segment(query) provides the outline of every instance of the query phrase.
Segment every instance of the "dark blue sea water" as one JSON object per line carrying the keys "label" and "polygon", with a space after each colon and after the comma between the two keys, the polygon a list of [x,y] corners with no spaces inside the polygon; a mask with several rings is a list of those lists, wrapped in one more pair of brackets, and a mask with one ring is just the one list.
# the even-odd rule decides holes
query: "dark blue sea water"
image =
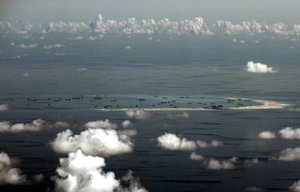
{"label": "dark blue sea water", "polygon": [[[108,119],[119,124],[128,118],[124,111],[100,111],[95,109],[104,105],[91,103],[91,97],[101,96],[106,98],[109,104],[111,99],[129,97],[159,97],[157,103],[163,100],[162,97],[170,97],[207,98],[206,103],[219,102],[224,98],[231,97],[272,100],[290,104],[291,108],[266,110],[216,110],[188,111],[189,118],[170,118],[178,111],[152,111],[149,118],[142,120],[131,120],[138,134],[134,139],[134,152],[106,158],[107,165],[105,170],[114,172],[119,179],[130,169],[146,189],[153,192],[165,191],[182,192],[202,191],[213,192],[246,192],[246,188],[255,186],[265,191],[288,191],[290,186],[300,179],[300,161],[278,161],[269,159],[287,147],[299,147],[299,140],[286,140],[278,138],[271,140],[263,140],[257,137],[261,131],[270,130],[276,132],[284,127],[300,127],[299,113],[296,109],[300,104],[300,41],[279,37],[272,38],[263,35],[234,37],[245,40],[244,44],[232,42],[233,36],[171,36],[155,35],[150,39],[146,36],[107,35],[94,41],[87,40],[86,34],[81,34],[85,39],[75,41],[71,34],[46,34],[42,41],[37,34],[29,40],[16,35],[2,34],[0,48],[0,104],[8,104],[10,109],[0,113],[0,121],[22,122],[27,123],[39,118],[49,122],[64,121],[71,125],[71,130],[76,134],[81,132],[84,123],[94,120]],[[12,133],[0,133],[0,150],[22,160],[19,167],[27,176],[42,173],[46,176],[42,183],[26,185],[0,185],[0,191],[45,191],[53,189],[54,183],[51,179],[59,165],[58,158],[66,156],[55,153],[49,145],[49,141],[54,139],[61,129],[49,129],[38,132]],[[221,160],[238,157],[236,168],[232,170],[211,170],[201,161],[194,161],[189,158],[190,152],[161,150],[157,145],[156,138],[166,132],[175,133],[183,137],[195,140],[199,139],[208,141],[214,139],[222,141],[225,145],[215,148],[199,149],[195,151],[205,157]],[[277,73],[263,74],[248,73],[245,68],[248,61],[265,63],[277,70]],[[11,41],[15,44],[37,44],[37,48],[23,49],[10,45]],[[245,167],[244,160],[258,158],[259,164]],[[64,44],[63,48],[44,49],[42,45],[57,44]],[[69,105],[64,99],[84,97],[83,101],[75,101]],[[122,105],[128,105],[128,101],[122,100]],[[191,105],[195,106],[198,102],[193,100]],[[55,104],[55,99],[62,99]],[[187,100],[183,105],[189,105]]]}

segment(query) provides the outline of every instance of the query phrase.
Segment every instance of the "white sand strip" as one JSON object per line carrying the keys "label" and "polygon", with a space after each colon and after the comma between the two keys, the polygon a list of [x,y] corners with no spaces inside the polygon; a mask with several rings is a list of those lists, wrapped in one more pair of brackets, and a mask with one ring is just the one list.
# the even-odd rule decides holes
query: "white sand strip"
{"label": "white sand strip", "polygon": [[225,109],[238,110],[248,110],[265,109],[281,109],[286,107],[290,105],[288,104],[272,101],[262,100],[250,100],[257,103],[260,105],[248,106],[244,106],[228,107],[224,107]]}

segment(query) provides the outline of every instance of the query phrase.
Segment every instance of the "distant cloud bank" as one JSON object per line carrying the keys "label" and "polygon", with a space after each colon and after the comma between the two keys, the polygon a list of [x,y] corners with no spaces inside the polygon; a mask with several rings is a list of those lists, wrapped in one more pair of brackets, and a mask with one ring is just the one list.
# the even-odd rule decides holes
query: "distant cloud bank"
{"label": "distant cloud bank", "polygon": [[[161,20],[149,19],[145,19],[139,20],[133,17],[122,20],[106,20],[99,14],[92,22],[76,22],[54,21],[44,24],[34,24],[26,22],[19,22],[21,21],[14,22],[0,21],[0,31],[13,32],[23,35],[27,35],[31,33],[37,33],[41,34],[50,33],[63,33],[61,32],[71,33],[92,32],[100,34],[126,34],[130,35],[135,34],[166,34],[183,35],[187,34],[202,35],[215,35],[220,34],[233,35],[246,34],[250,35],[257,34],[262,34],[266,33],[274,35],[281,35],[285,36],[290,35],[300,36],[300,24],[289,25],[282,22],[270,24],[253,20],[236,23],[229,21],[220,20],[209,25],[202,17],[196,17],[193,19],[188,19],[173,21],[167,18],[159,19]],[[33,48],[34,46],[21,45],[20,48]],[[50,45],[50,48],[58,48],[60,47]]]}

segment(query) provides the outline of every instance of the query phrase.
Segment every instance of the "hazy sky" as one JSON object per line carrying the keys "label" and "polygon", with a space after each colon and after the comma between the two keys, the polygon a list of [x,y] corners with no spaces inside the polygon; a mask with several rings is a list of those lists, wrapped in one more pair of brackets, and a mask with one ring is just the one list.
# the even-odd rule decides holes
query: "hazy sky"
{"label": "hazy sky", "polygon": [[300,0],[0,0],[0,20],[10,20],[21,19],[40,22],[54,20],[89,21],[93,19],[97,14],[101,13],[105,19],[122,19],[130,17],[143,18],[153,18],[158,19],[166,17],[173,19],[190,19],[200,15],[209,21],[215,21],[221,19],[226,20],[239,21],[253,19],[260,21],[273,22],[283,21],[289,23],[300,23]]}

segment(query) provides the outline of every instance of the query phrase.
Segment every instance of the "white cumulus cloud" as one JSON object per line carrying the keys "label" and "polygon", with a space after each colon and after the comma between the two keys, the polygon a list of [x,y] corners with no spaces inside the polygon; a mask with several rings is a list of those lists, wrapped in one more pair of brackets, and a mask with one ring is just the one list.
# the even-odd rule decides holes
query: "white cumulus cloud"
{"label": "white cumulus cloud", "polygon": [[295,161],[300,160],[300,147],[296,148],[287,148],[279,152],[279,154],[277,156],[273,157],[273,159],[283,161]]}
{"label": "white cumulus cloud", "polygon": [[129,187],[124,187],[122,186],[117,189],[117,192],[148,192],[140,183],[139,179],[138,179],[133,176],[133,173],[130,169],[127,174],[123,177],[122,177],[121,181],[127,184],[125,185]]}
{"label": "white cumulus cloud", "polygon": [[198,140],[197,139],[197,144],[200,148],[204,148],[217,147],[221,146],[224,144],[220,141],[216,140],[212,140],[211,143],[207,143],[206,141]]}
{"label": "white cumulus cloud", "polygon": [[57,134],[56,138],[50,143],[54,151],[61,153],[68,153],[74,151],[78,149],[82,149],[85,154],[91,155],[108,156],[126,153],[133,152],[133,144],[130,139],[127,135],[119,134],[116,130],[108,129],[89,129],[84,131],[83,131],[78,135],[73,135],[72,130],[67,130]]}
{"label": "white cumulus cloud", "polygon": [[190,117],[189,113],[185,112],[181,112],[183,113],[177,113],[173,114],[173,113],[168,115],[169,118],[175,119],[179,118],[188,119]]}
{"label": "white cumulus cloud", "polygon": [[195,141],[191,141],[186,139],[187,138],[181,138],[174,134],[170,133],[165,133],[165,134],[160,136],[157,138],[158,144],[161,148],[168,150],[177,150],[188,151],[195,150],[197,147],[197,145]]}
{"label": "white cumulus cloud", "polygon": [[259,136],[258,134],[259,138],[264,139],[272,139],[276,137],[276,136],[273,132],[269,131],[264,131],[260,133],[259,132]]}
{"label": "white cumulus cloud", "polygon": [[145,119],[149,117],[150,116],[149,112],[146,111],[142,109],[130,109],[126,111],[126,115],[131,118],[136,119]]}
{"label": "white cumulus cloud", "polygon": [[237,162],[237,158],[235,157],[232,158],[227,160],[219,161],[221,160],[211,159],[208,161],[208,169],[213,169],[217,170],[222,169],[234,169],[236,167],[235,164]]}
{"label": "white cumulus cloud", "polygon": [[201,155],[194,152],[193,151],[190,155],[190,159],[195,160],[199,160],[197,161],[204,160],[204,157]]}
{"label": "white cumulus cloud", "polygon": [[86,129],[91,128],[97,129],[98,128],[111,129],[115,129],[117,128],[117,124],[111,122],[107,119],[105,120],[101,120],[86,122],[88,123],[84,124],[84,126]]}
{"label": "white cumulus cloud", "polygon": [[272,67],[268,67],[266,64],[258,63],[254,63],[253,61],[249,61],[247,64],[247,69],[245,69],[249,72],[254,73],[274,73],[278,71],[273,70],[273,68]]}
{"label": "white cumulus cloud", "polygon": [[46,49],[60,48],[62,48],[66,46],[62,44],[51,44],[49,45],[44,45],[43,48]]}
{"label": "white cumulus cloud", "polygon": [[246,191],[251,192],[259,192],[263,191],[263,190],[255,186],[251,186],[253,187],[248,187],[247,186]]}
{"label": "white cumulus cloud", "polygon": [[11,158],[4,152],[0,152],[0,185],[7,184],[21,184],[26,182],[26,176],[22,174],[22,172],[20,169],[16,168],[14,168],[15,163],[16,165],[16,160]]}
{"label": "white cumulus cloud", "polygon": [[36,48],[37,46],[37,44],[22,44],[24,43],[17,45],[17,48],[26,49]]}
{"label": "white cumulus cloud", "polygon": [[244,161],[244,163],[246,166],[250,166],[255,165],[259,163],[259,159],[255,158],[251,159],[248,159]]}
{"label": "white cumulus cloud", "polygon": [[290,189],[291,191],[296,192],[300,192],[300,180],[296,182],[290,187]]}
{"label": "white cumulus cloud", "polygon": [[7,104],[1,104],[0,107],[0,112],[3,112],[8,110],[9,108]]}
{"label": "white cumulus cloud", "polygon": [[68,155],[68,158],[61,158],[60,161],[61,168],[60,166],[56,171],[59,176],[54,178],[56,189],[56,191],[73,192],[88,192],[86,191],[93,192],[112,192],[119,187],[120,183],[115,177],[115,173],[111,172],[104,173],[103,169],[105,166],[105,160],[101,157],[87,156],[80,150],[75,151],[77,152],[73,152]]}
{"label": "white cumulus cloud", "polygon": [[296,128],[294,129],[291,127],[287,127],[283,129],[282,129],[278,132],[280,136],[284,139],[300,139],[300,128]]}
{"label": "white cumulus cloud", "polygon": [[[116,179],[116,177],[114,173],[110,171],[106,172],[103,170],[106,166],[104,158],[95,156],[91,156],[85,155],[80,149],[74,152],[69,153],[67,158],[62,158],[59,160],[60,166],[56,171],[58,176],[54,177],[55,187],[55,191],[64,192],[147,192],[147,190],[142,186],[137,178],[133,177],[132,171],[130,171],[120,180]],[[123,187],[122,183],[126,183],[127,185]]]}
{"label": "white cumulus cloud", "polygon": [[131,122],[128,120],[126,120],[122,122],[122,127],[124,128],[128,128],[133,126]]}

